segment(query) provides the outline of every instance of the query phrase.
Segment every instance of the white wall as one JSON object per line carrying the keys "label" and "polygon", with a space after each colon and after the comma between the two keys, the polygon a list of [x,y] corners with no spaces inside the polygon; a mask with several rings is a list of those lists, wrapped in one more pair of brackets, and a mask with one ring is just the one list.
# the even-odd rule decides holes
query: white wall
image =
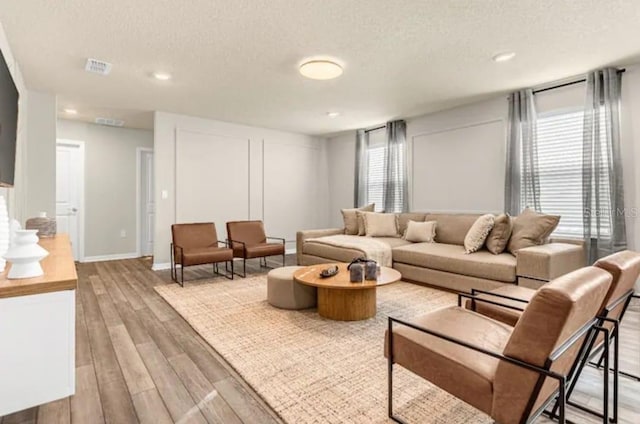
{"label": "white wall", "polygon": [[[58,123],[58,139],[81,141],[85,142],[85,191],[84,260],[91,260],[113,257],[137,256],[137,210],[136,189],[137,185],[136,168],[136,149],[140,147],[153,148],[153,132],[144,130],[110,127],[88,123],[61,119]],[[121,231],[125,231],[125,237],[121,237]]]}
{"label": "white wall", "polygon": [[45,212],[51,217],[55,217],[56,149],[56,96],[51,94],[28,90],[28,109],[26,157],[24,167],[26,176],[25,185],[26,194],[24,214],[25,218],[36,217],[39,212]]}
{"label": "white wall", "polygon": [[330,194],[328,204],[329,224],[331,227],[340,228],[344,226],[340,209],[354,207],[354,184],[355,144],[356,136],[355,132],[347,132],[327,139],[327,149],[329,161],[329,192]]}
{"label": "white wall", "polygon": [[[407,135],[412,151],[412,167],[410,171],[411,211],[496,212],[504,210],[504,187],[506,132],[506,125],[508,118],[508,105],[506,96],[498,96],[493,99],[431,114],[407,119]],[[622,150],[625,184],[625,202],[627,206],[627,226],[628,244],[631,249],[640,249],[640,148],[636,147],[640,139],[640,120],[635,118],[640,115],[640,65],[628,66],[622,80]],[[332,226],[342,226],[339,209],[353,207],[355,130],[327,138],[328,152],[330,195],[330,222]],[[563,88],[542,92],[536,95],[537,111],[541,113],[558,109],[584,106],[585,84],[577,84]]]}
{"label": "white wall", "polygon": [[[154,130],[156,217],[155,226],[154,267],[165,267],[169,263],[170,227],[175,222],[215,221],[220,240],[226,238],[225,222],[229,220],[263,219],[268,235],[286,238],[288,250],[295,246],[295,232],[301,229],[322,228],[328,225],[328,182],[325,140],[303,135],[161,112],[156,112]],[[161,198],[164,191],[167,199]]]}

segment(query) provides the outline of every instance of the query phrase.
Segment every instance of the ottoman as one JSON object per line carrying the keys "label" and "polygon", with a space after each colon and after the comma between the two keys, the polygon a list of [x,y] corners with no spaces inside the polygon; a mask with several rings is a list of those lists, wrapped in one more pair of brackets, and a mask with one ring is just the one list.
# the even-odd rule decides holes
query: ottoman
{"label": "ottoman", "polygon": [[300,284],[294,281],[293,274],[299,269],[304,268],[297,266],[289,266],[274,269],[270,271],[267,276],[267,299],[268,303],[277,308],[295,310],[306,309],[315,307],[317,302],[317,288]]}

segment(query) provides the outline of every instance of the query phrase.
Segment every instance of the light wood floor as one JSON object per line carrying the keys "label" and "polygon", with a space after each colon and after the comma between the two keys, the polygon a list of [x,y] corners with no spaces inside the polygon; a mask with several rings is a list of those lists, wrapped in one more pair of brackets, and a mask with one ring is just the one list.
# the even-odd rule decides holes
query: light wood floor
{"label": "light wood floor", "polygon": [[[281,421],[207,343],[153,290],[153,286],[170,283],[169,271],[151,272],[149,260],[140,259],[78,265],[79,283],[77,298],[76,395],[0,418],[0,424],[37,423],[109,423],[124,424],[141,422],[157,424],[174,422],[185,423],[276,423]],[[629,313],[625,321],[623,367],[640,375],[640,314],[637,310]],[[621,379],[621,423],[640,423],[640,383]],[[574,398],[595,407],[600,405],[601,382],[599,371],[589,370],[582,379]],[[185,277],[196,278],[210,276],[208,268],[194,268],[185,273]],[[598,421],[573,414],[577,422],[589,423]],[[247,268],[249,272],[261,272],[256,262]],[[293,263],[295,258],[289,255],[286,262]]]}

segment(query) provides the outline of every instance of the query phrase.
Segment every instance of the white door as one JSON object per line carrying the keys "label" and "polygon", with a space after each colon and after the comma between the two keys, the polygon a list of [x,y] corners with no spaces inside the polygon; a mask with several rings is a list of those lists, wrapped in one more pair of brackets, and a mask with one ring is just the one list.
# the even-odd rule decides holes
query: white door
{"label": "white door", "polygon": [[149,256],[153,254],[154,219],[155,213],[154,190],[153,153],[154,152],[147,150],[142,150],[140,156],[140,179],[139,183],[140,203],[140,254],[143,256]]}
{"label": "white door", "polygon": [[60,142],[57,144],[56,167],[56,209],[57,233],[67,233],[71,241],[74,259],[81,260],[81,254],[80,243],[82,239],[81,216],[84,153],[81,144],[68,144]]}

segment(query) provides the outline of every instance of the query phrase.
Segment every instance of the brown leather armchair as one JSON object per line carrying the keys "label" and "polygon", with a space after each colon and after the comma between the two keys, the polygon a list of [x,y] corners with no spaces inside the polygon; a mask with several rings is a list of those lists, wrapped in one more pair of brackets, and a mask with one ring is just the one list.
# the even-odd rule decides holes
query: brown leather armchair
{"label": "brown leather armchair", "polygon": [[[566,394],[570,370],[579,355],[581,343],[595,329],[608,335],[608,330],[597,326],[596,317],[612,281],[611,274],[597,267],[586,267],[561,276],[541,288],[534,296],[517,324],[513,327],[461,307],[444,308],[430,313],[409,322],[390,317],[388,330],[385,336],[385,354],[388,359],[389,387],[388,403],[390,419],[401,422],[393,413],[393,364],[400,365],[491,416],[499,424],[512,424],[530,422],[538,416],[557,398],[560,402],[559,422],[566,423]],[[609,373],[604,372],[603,379],[608,387]]]}
{"label": "brown leather armchair", "polygon": [[[223,275],[229,279],[233,279],[233,252],[226,242],[218,240],[216,228],[214,223],[190,223],[186,224],[173,224],[171,228],[172,232],[171,255],[171,275],[173,280],[184,287],[184,268],[190,266],[208,264],[213,264],[213,270],[214,274]],[[225,262],[225,274],[220,274],[218,270],[218,263]],[[179,282],[177,276],[176,264],[180,265],[181,277]],[[228,264],[231,261],[231,271],[229,275]]]}
{"label": "brown leather armchair", "polygon": [[[610,330],[613,336],[611,340],[617,344],[619,322],[623,319],[631,299],[638,296],[634,294],[635,283],[640,275],[640,253],[626,250],[612,254],[597,261],[594,266],[608,271],[613,277],[612,283],[603,302],[599,315],[600,325]],[[466,308],[477,312],[512,326],[516,325],[531,300],[536,295],[536,290],[517,286],[508,285],[491,291],[472,290],[472,297],[466,303]],[[593,336],[584,342],[582,357],[576,363],[572,371],[575,375],[567,392],[568,404],[579,408],[601,418],[601,412],[572,401],[570,398],[576,383],[584,368],[591,359],[600,355],[597,364],[598,369],[604,360],[604,338],[601,333],[598,337]],[[614,345],[614,400],[613,419],[617,420],[618,373],[640,381],[638,376],[623,372],[618,370],[618,350]]]}
{"label": "brown leather armchair", "polygon": [[[285,265],[285,238],[272,237],[266,236],[263,222],[258,220],[252,221],[234,221],[226,223],[228,240],[227,241],[233,250],[233,254],[234,258],[243,258],[243,274],[236,274],[246,278],[246,259],[260,258],[260,266],[267,266],[266,257],[271,256],[282,255],[282,264]],[[268,240],[277,240],[279,243],[269,243]]]}

